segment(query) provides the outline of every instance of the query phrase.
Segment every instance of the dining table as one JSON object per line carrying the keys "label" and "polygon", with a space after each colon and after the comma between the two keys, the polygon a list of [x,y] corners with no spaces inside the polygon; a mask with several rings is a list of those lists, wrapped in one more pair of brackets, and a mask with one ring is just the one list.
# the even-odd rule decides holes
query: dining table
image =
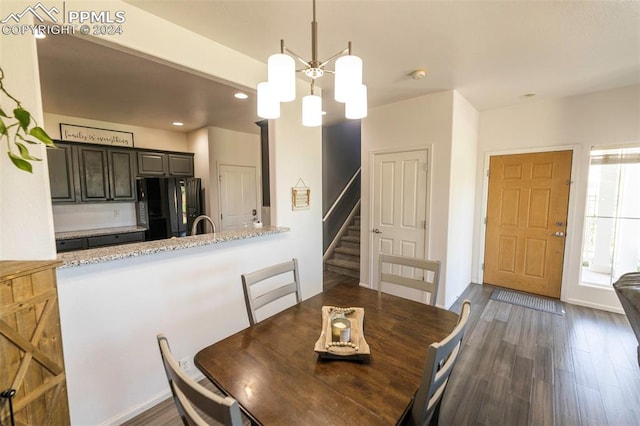
{"label": "dining table", "polygon": [[[428,345],[446,338],[456,325],[458,315],[450,311],[356,285],[338,284],[207,347],[197,352],[194,362],[201,372],[223,392],[237,400],[243,410],[255,424],[272,425],[394,425],[404,416],[420,383],[424,369]],[[363,333],[370,352],[364,359],[326,359],[314,350],[323,329],[322,306],[355,307],[364,308]]]}

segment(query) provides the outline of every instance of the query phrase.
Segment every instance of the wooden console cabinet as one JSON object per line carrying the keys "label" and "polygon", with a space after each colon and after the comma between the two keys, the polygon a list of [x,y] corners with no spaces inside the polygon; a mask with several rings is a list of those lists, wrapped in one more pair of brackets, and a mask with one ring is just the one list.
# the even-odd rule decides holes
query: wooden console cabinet
{"label": "wooden console cabinet", "polygon": [[[52,261],[0,261],[0,392],[10,389],[15,389],[16,393],[13,399],[13,408],[16,424],[27,425],[69,425],[70,423],[59,314],[55,268],[61,263],[52,259]],[[8,400],[0,399],[0,425],[11,424]]]}

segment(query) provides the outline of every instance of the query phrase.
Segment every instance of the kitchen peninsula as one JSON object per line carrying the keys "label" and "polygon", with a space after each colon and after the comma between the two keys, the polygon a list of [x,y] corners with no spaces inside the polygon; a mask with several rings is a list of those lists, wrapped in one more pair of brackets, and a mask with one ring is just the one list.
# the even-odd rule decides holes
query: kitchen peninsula
{"label": "kitchen peninsula", "polygon": [[[60,316],[72,424],[118,424],[170,396],[159,355],[155,335],[163,332],[171,339],[176,358],[187,361],[190,368],[188,372],[197,379],[201,377],[191,362],[195,353],[203,347],[246,328],[249,324],[244,302],[241,274],[296,257],[300,258],[300,274],[303,297],[308,298],[321,291],[322,285],[317,268],[300,255],[310,248],[304,236],[304,227],[265,227],[252,228],[59,253],[57,259],[63,263],[57,268]],[[317,257],[321,258],[321,244],[313,244]]]}
{"label": "kitchen peninsula", "polygon": [[278,227],[265,227],[263,228],[250,228],[239,230],[197,235],[186,237],[151,241],[97,248],[92,250],[81,250],[59,254],[57,259],[63,262],[59,269],[83,265],[92,264],[170,251],[219,244],[239,240],[243,240],[268,235],[288,232],[290,228]]}

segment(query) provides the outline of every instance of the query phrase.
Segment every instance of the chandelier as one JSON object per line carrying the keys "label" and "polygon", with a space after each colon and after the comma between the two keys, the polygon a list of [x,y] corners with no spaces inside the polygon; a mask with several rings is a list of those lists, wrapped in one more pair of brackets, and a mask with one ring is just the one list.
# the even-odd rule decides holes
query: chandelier
{"label": "chandelier", "polygon": [[[345,117],[349,119],[360,119],[367,116],[367,87],[362,82],[362,59],[351,54],[351,42],[348,42],[348,47],[324,61],[318,61],[316,9],[316,1],[313,0],[313,20],[311,24],[312,56],[311,60],[307,61],[286,47],[281,39],[280,53],[272,55],[268,58],[268,81],[257,84],[257,113],[259,117],[267,119],[276,119],[280,117],[280,103],[293,101],[296,97],[296,72],[301,72],[310,79],[310,94],[303,97],[302,102],[302,125],[311,127],[320,126],[322,122],[322,100],[319,95],[313,94],[317,79],[328,73],[335,75],[334,88],[334,100],[345,104]],[[295,70],[295,59],[303,64],[303,68]],[[335,60],[334,71],[324,68]]]}

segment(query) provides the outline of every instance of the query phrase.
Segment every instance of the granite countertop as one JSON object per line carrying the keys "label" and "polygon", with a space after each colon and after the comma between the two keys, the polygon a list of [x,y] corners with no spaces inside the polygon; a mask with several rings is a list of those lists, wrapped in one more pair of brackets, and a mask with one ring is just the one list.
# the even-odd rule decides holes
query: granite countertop
{"label": "granite countertop", "polygon": [[84,230],[61,232],[55,232],[55,240],[65,240],[77,238],[82,238],[106,235],[130,233],[135,232],[141,232],[146,231],[146,227],[136,226],[127,226],[123,227],[117,227],[103,228]]}
{"label": "granite countertop", "polygon": [[58,259],[64,263],[58,269],[105,262],[116,260],[164,252],[217,244],[238,240],[248,239],[262,236],[289,232],[290,228],[278,227],[264,227],[256,229],[252,228],[235,231],[228,231],[184,237],[128,244],[76,251],[58,254]]}

